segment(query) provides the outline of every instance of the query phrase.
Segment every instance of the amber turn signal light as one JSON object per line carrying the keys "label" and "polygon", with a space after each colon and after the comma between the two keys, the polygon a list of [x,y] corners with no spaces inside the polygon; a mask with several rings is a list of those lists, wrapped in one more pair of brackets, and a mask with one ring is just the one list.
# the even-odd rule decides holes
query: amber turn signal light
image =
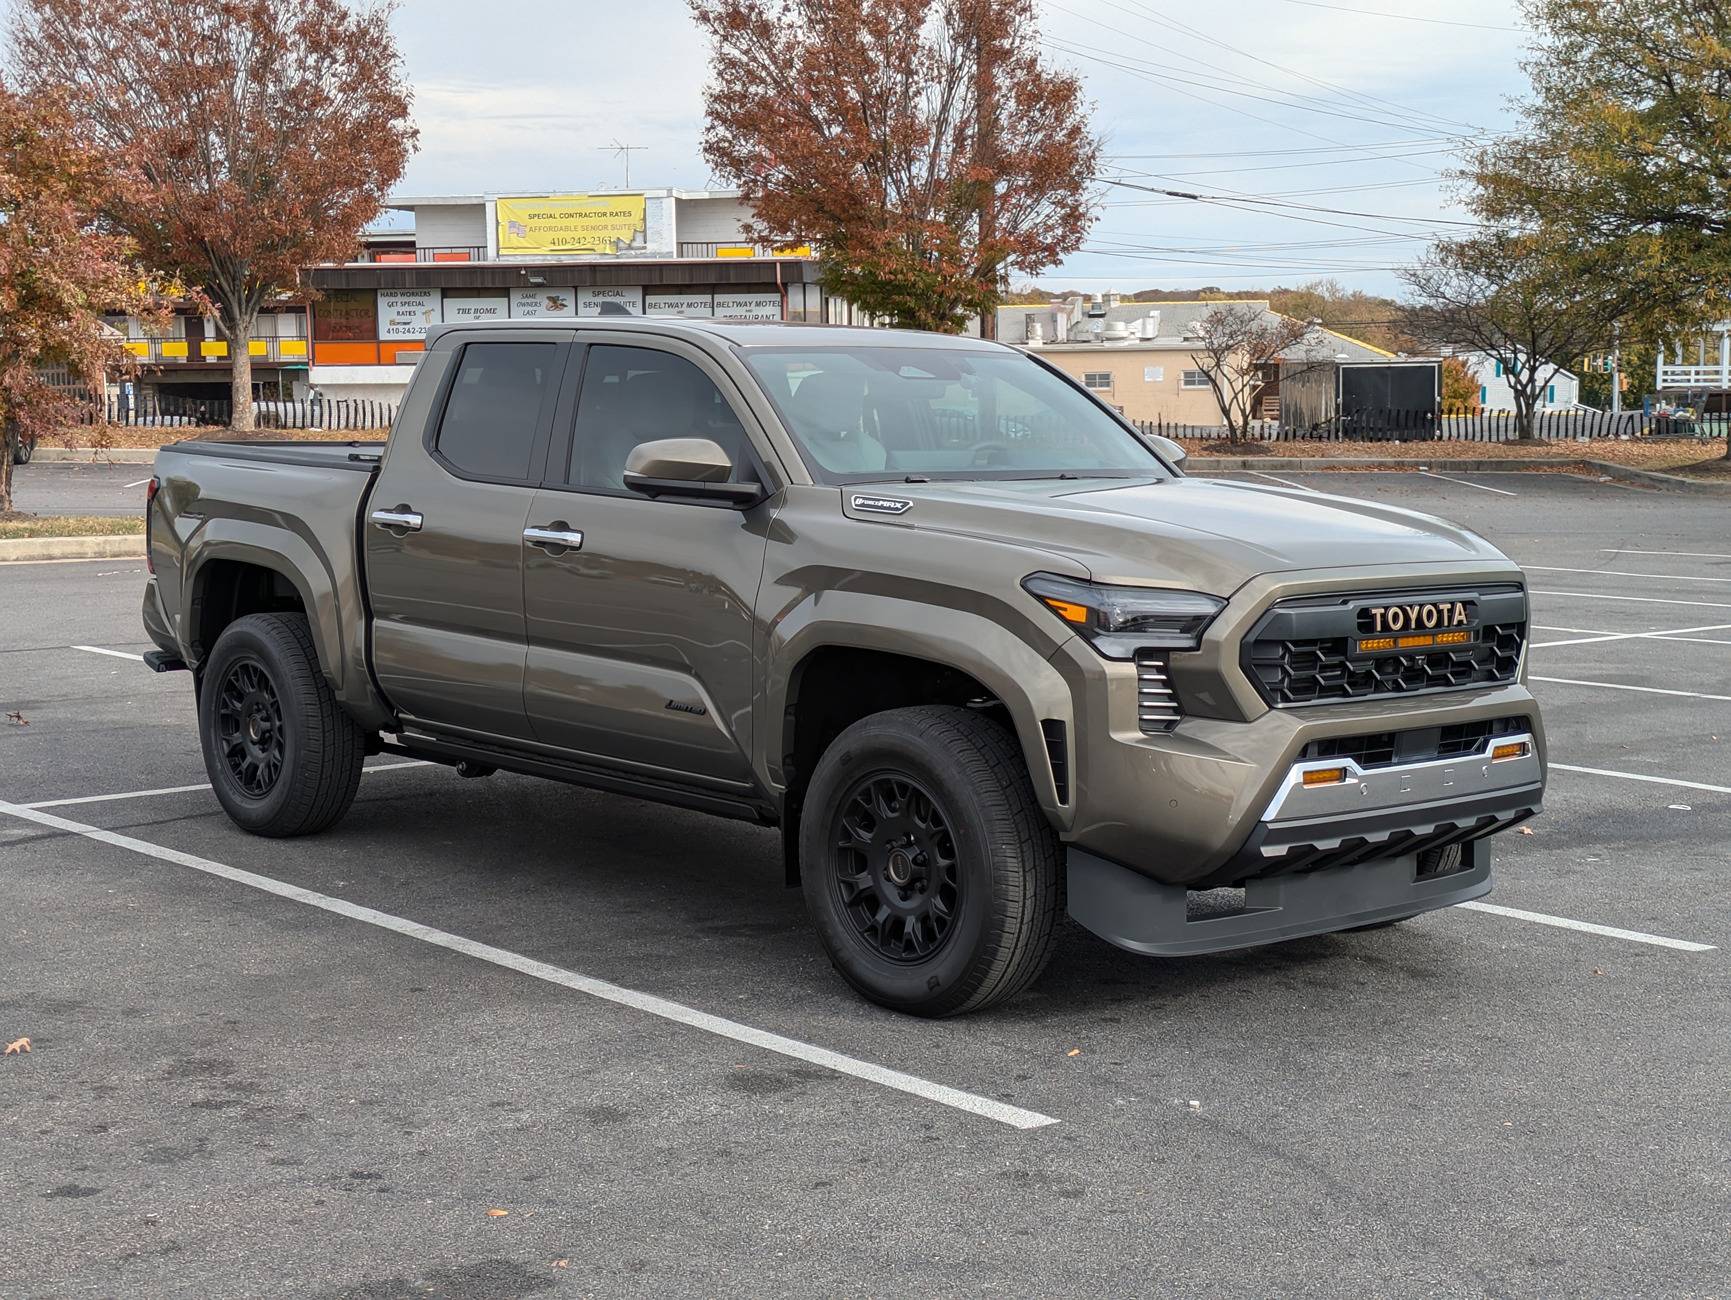
{"label": "amber turn signal light", "polygon": [[1509,760],[1528,756],[1531,752],[1531,744],[1525,740],[1494,745],[1490,756],[1493,762]]}
{"label": "amber turn signal light", "polygon": [[1309,770],[1304,772],[1302,778],[1304,787],[1320,786],[1344,783],[1347,776],[1347,769],[1343,767]]}

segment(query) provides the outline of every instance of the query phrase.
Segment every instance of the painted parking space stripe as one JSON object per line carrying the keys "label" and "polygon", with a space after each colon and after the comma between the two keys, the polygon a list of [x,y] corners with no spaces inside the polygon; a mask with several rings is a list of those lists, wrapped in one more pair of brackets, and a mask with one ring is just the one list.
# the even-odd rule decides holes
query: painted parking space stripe
{"label": "painted parking space stripe", "polygon": [[[100,803],[205,791],[212,789],[208,782],[188,785],[37,801],[20,804],[22,808],[39,809]],[[436,765],[426,760],[410,760],[396,763],[384,763],[362,769],[362,776],[374,774]]]}
{"label": "painted parking space stripe", "polygon": [[1693,953],[1716,951],[1716,946],[1565,918],[1477,901],[1455,904],[1458,907],[1514,919],[1628,941]]}
{"label": "painted parking space stripe", "polygon": [[1722,577],[1695,575],[1656,574],[1622,571],[1574,568],[1555,566],[1524,564],[1524,570],[1539,572],[1555,572],[1604,576],[1621,576],[1663,581],[1731,583],[1731,577]]}
{"label": "painted parking space stripe", "polygon": [[89,653],[143,662],[143,655],[139,653],[127,652],[89,645],[76,645],[69,648]]}
{"label": "painted parking space stripe", "polygon": [[1731,695],[1724,695],[1636,685],[1533,675],[1528,679],[1537,682],[1614,690],[1716,701],[1731,702]]}
{"label": "painted parking space stripe", "polygon": [[1716,608],[1731,609],[1731,602],[1696,601],[1671,598],[1638,597],[1574,591],[1554,591],[1533,589],[1529,594],[1534,595],[1620,602],[1674,605],[1701,608]]}
{"label": "painted parking space stripe", "polygon": [[1662,785],[1712,793],[1731,794],[1731,786],[1720,785],[1689,780],[1616,770],[1549,762],[1546,767],[1552,771],[1560,771]]}
{"label": "painted parking space stripe", "polygon": [[1426,477],[1470,487],[1487,492],[1511,497],[1519,495],[1512,491],[1473,482],[1426,470],[1420,470],[1417,472]]}
{"label": "painted parking space stripe", "polygon": [[73,821],[45,811],[0,801],[0,813],[226,880],[294,902],[416,940],[602,1000],[927,1100],[1017,1129],[1031,1130],[1059,1123],[1058,1119],[720,1017],[670,1000],[607,982],[403,918],[198,856]]}
{"label": "painted parking space stripe", "polygon": [[[1731,629],[1731,624],[1709,625],[1677,629],[1630,633],[1611,633],[1588,629],[1536,625],[1532,628],[1537,631],[1576,633],[1583,634],[1574,639],[1533,643],[1530,648],[1536,649],[1634,639],[1677,640],[1690,640],[1682,634]],[[1709,640],[1705,643],[1728,644],[1725,642]]]}
{"label": "painted parking space stripe", "polygon": [[1622,547],[1606,547],[1599,549],[1604,553],[1687,557],[1698,558],[1708,558],[1731,559],[1731,553],[1710,553],[1656,550],[1646,550]]}
{"label": "painted parking space stripe", "polygon": [[1258,471],[1245,471],[1255,476],[1261,478],[1308,493],[1314,493],[1318,490],[1302,484],[1270,474]]}

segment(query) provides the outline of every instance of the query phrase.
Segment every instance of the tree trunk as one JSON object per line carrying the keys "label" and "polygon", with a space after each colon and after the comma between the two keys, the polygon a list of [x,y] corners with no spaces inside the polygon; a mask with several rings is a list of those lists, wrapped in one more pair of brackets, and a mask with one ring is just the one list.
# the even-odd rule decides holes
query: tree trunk
{"label": "tree trunk", "polygon": [[1516,440],[1523,442],[1537,441],[1534,429],[1534,404],[1536,400],[1536,394],[1529,396],[1524,394],[1518,389],[1511,388],[1515,403],[1516,429]]}
{"label": "tree trunk", "polygon": [[250,348],[251,334],[256,318],[250,317],[245,319],[223,322],[228,337],[231,366],[231,410],[230,429],[237,431],[251,431],[254,427],[252,392],[252,370]]}
{"label": "tree trunk", "polygon": [[0,429],[0,516],[13,510],[12,485],[13,475],[12,440]]}

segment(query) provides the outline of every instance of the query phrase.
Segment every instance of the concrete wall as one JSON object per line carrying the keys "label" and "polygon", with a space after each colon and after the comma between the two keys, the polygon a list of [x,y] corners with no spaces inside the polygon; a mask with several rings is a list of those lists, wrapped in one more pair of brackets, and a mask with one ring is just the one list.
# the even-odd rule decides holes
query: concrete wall
{"label": "concrete wall", "polygon": [[487,247],[486,204],[430,205],[420,207],[414,210],[416,247],[421,248],[452,247]]}
{"label": "concrete wall", "polygon": [[682,199],[677,200],[677,240],[681,243],[736,243],[741,241],[740,226],[752,216],[749,207],[736,198],[712,199]]}
{"label": "concrete wall", "polygon": [[308,386],[331,400],[363,400],[399,403],[415,368],[411,366],[315,366],[308,373]]}
{"label": "concrete wall", "polygon": [[1114,377],[1111,389],[1092,389],[1096,396],[1121,410],[1128,419],[1217,426],[1225,423],[1209,388],[1189,389],[1182,387],[1183,370],[1198,368],[1190,350],[1170,347],[1154,348],[1106,345],[1068,349],[1040,348],[1036,355],[1080,381],[1090,372],[1108,372]]}

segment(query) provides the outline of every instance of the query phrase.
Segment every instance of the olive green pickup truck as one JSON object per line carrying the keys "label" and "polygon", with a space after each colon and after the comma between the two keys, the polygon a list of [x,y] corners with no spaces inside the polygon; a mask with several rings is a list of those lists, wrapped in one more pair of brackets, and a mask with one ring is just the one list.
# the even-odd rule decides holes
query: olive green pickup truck
{"label": "olive green pickup truck", "polygon": [[369,753],[413,754],[479,777],[502,768],[781,827],[787,869],[839,974],[870,999],[918,1015],[984,1008],[1028,986],[1048,959],[1061,912],[1132,952],[1191,955],[1393,922],[1489,891],[1488,838],[1540,809],[1546,760],[1537,705],[1523,683],[1528,607],[1520,568],[1464,528],[1400,509],[1280,487],[1186,477],[1178,444],[1142,437],[1109,407],[1031,353],[973,339],[837,327],[619,317],[434,328],[386,444],[185,443],[158,455],[147,518],[151,573],[143,607],[156,668],[194,671],[204,756],[217,797],[238,826],[269,837],[314,833],[344,816]]}

